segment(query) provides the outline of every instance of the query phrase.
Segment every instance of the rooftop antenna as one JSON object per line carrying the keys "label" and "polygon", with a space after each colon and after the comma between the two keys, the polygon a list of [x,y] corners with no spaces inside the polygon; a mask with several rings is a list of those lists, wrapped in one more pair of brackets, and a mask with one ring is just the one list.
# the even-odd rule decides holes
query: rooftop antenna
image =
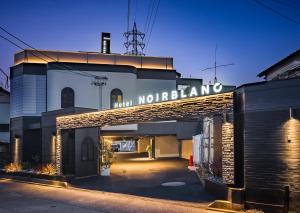
{"label": "rooftop antenna", "polygon": [[[130,55],[146,55],[143,53],[144,47],[145,49],[145,44],[143,41],[144,37],[145,39],[145,34],[137,30],[136,22],[134,21],[133,29],[124,33],[124,35],[127,41],[124,44],[127,50],[125,54]],[[132,47],[131,51],[127,49],[130,47]],[[132,37],[132,38],[130,41],[129,38]],[[139,49],[140,47],[140,51]]]}
{"label": "rooftop antenna", "polygon": [[217,45],[216,43],[215,52],[215,59],[214,66],[212,67],[210,67],[200,70],[203,71],[214,69],[214,83],[217,83],[218,82],[217,77],[217,68],[222,67],[231,66],[236,64],[232,63],[219,65],[217,65]]}

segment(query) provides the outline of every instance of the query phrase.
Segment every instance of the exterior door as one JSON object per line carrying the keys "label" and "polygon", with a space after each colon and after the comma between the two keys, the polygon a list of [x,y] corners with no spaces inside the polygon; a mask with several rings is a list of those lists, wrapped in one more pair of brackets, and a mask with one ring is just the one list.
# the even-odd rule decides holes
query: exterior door
{"label": "exterior door", "polygon": [[66,130],[62,132],[62,173],[65,175],[71,175],[75,174],[75,130]]}

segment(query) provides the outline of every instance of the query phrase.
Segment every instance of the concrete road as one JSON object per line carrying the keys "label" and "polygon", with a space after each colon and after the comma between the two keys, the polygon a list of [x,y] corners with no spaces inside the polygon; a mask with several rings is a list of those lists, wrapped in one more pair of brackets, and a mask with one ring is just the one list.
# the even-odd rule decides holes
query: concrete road
{"label": "concrete road", "polygon": [[214,213],[205,209],[202,204],[191,203],[189,202],[169,201],[158,199],[154,199],[128,195],[122,194],[76,189],[72,189],[58,188],[33,184],[14,182],[0,179],[0,213],[13,213],[26,212],[34,213],[38,212],[71,213],[94,213],[98,212],[113,213],[134,212],[141,213],[154,213],[158,212],[175,213],[182,213],[186,212],[193,213]]}
{"label": "concrete road", "polygon": [[[111,177],[97,177],[85,179],[81,179],[74,182],[74,186],[81,188],[110,192],[120,193],[145,197],[169,200],[201,203],[206,205],[215,199],[205,191],[200,182],[195,172],[187,170],[188,161],[180,158],[168,158],[155,160],[151,160],[138,154],[124,153],[115,156],[111,171]],[[184,182],[185,186],[173,187],[167,187],[161,186],[162,183],[169,182],[175,182]]]}

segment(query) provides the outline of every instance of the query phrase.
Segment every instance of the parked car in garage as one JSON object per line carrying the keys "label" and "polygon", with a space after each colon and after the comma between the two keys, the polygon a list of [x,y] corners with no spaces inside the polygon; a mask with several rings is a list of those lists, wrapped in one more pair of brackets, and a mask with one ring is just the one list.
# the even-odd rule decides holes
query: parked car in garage
{"label": "parked car in garage", "polygon": [[111,147],[111,151],[114,152],[119,152],[120,150],[120,145],[118,144],[112,144]]}

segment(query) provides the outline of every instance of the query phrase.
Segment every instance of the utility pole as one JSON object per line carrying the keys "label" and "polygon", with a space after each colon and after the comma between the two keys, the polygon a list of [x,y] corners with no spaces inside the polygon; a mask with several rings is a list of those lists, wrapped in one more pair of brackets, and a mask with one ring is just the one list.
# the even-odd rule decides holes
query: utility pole
{"label": "utility pole", "polygon": [[103,106],[102,105],[102,90],[103,86],[105,86],[108,79],[107,77],[97,76],[95,76],[93,81],[92,81],[91,85],[93,85],[99,88],[99,110],[102,110]]}

